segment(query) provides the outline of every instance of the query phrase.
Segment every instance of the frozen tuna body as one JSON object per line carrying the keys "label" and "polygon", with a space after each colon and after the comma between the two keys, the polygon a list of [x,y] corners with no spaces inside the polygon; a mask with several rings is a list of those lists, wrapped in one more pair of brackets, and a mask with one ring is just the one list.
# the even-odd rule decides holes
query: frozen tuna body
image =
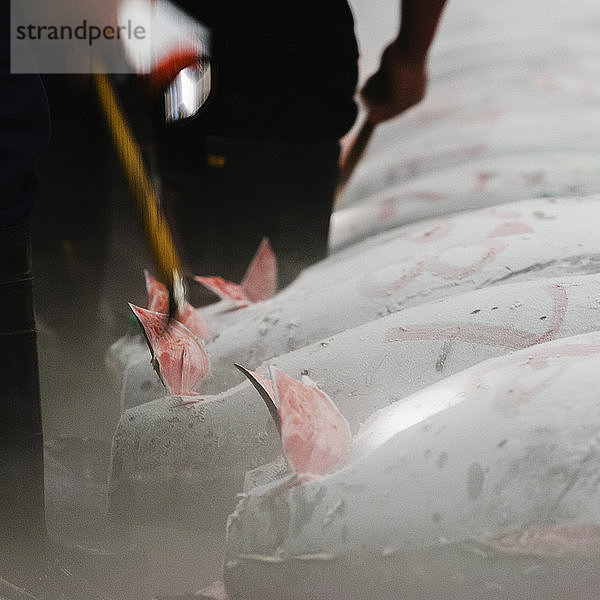
{"label": "frozen tuna body", "polygon": [[127,369],[134,363],[147,359],[148,346],[143,334],[139,332],[139,328],[137,326],[135,331],[130,331],[111,345],[108,349],[105,356],[105,363],[113,376],[118,388],[123,389],[123,378]]}
{"label": "frozen tuna body", "polygon": [[[430,384],[488,358],[554,339],[600,329],[600,317],[597,301],[600,296],[600,278],[592,275],[504,285],[447,298],[401,311],[276,358],[272,362],[277,368],[296,377],[305,369],[313,381],[332,398],[350,425],[353,433],[374,412]],[[242,489],[245,470],[271,461],[282,451],[281,442],[268,410],[251,385],[244,383],[218,396],[219,404],[176,409],[177,398],[163,399],[125,411],[119,423],[113,446],[120,469],[112,474],[115,488],[136,490],[133,504],[121,503],[123,510],[151,511],[170,502],[173,520],[179,518],[182,510],[208,513],[217,508],[198,503],[180,508],[180,497],[192,497],[196,479],[218,485],[233,495]],[[279,478],[286,468],[279,465],[253,478],[254,481]],[[196,410],[208,410],[207,416],[200,420]],[[187,483],[183,473],[196,474]],[[267,364],[257,370],[267,376]],[[173,478],[181,492],[173,493]],[[175,429],[171,422],[175,416],[180,422]],[[216,440],[216,445],[209,445],[207,440]],[[211,411],[220,406],[218,415]],[[224,494],[220,502],[228,501]]]}
{"label": "frozen tuna body", "polygon": [[[212,373],[202,384],[202,392],[215,393],[239,382],[241,377],[229,365],[238,362],[253,370],[263,361],[407,307],[494,284],[577,273],[595,272],[599,269],[600,243],[596,233],[595,221],[600,215],[600,200],[592,197],[584,199],[542,200],[530,201],[448,217],[403,227],[351,247],[306,270],[294,283],[276,297],[264,303],[246,319],[224,331],[205,346],[211,359]],[[135,398],[137,391],[133,389],[125,396]]]}
{"label": "frozen tuna body", "polygon": [[[367,153],[341,199],[340,206],[345,207],[360,202],[392,185],[404,182],[413,177],[459,165],[478,158],[499,157],[536,151],[582,151],[583,145],[593,141],[598,149],[598,138],[583,128],[573,138],[569,133],[569,124],[556,116],[561,109],[576,109],[584,121],[597,104],[600,67],[594,59],[600,44],[593,23],[593,15],[600,16],[599,6],[587,1],[584,6],[578,2],[579,10],[566,15],[565,5],[534,2],[527,5],[462,2],[458,5],[447,5],[429,57],[430,81],[425,99],[401,118],[378,128]],[[379,62],[378,36],[375,32],[361,40],[361,59],[366,72],[374,70]],[[532,113],[547,108],[546,126],[540,127]],[[515,10],[523,20],[518,23],[513,18]],[[513,117],[498,123],[497,118],[506,116]],[[522,123],[522,127],[514,126],[515,118]],[[357,7],[359,27],[361,8]]]}
{"label": "frozen tuna body", "polygon": [[[498,117],[493,124],[478,122],[456,125],[431,128],[413,140],[404,138],[401,131],[391,132],[388,144],[378,136],[374,139],[364,162],[357,167],[356,184],[363,186],[358,200],[362,201],[366,198],[380,192],[390,185],[397,184],[417,176],[423,176],[458,166],[474,160],[492,159],[503,156],[544,152],[580,153],[597,152],[600,147],[600,135],[597,128],[600,122],[600,112],[594,108],[585,111],[585,117],[579,121],[575,108],[564,113],[562,117],[557,116],[556,110],[540,110],[527,114],[509,114]],[[336,243],[332,236],[334,248]]]}
{"label": "frozen tuna body", "polygon": [[600,176],[595,161],[596,153],[563,153],[545,152],[522,154],[515,153],[505,157],[468,161],[461,165],[412,179],[394,186],[387,186],[376,194],[350,207],[336,211],[332,216],[330,247],[335,250],[374,234],[390,229],[396,226],[443,214],[482,208],[537,197],[555,197],[587,194],[600,191]]}
{"label": "frozen tuna body", "polygon": [[[240,382],[242,376],[230,367],[235,362],[255,370],[263,361],[404,308],[442,297],[494,284],[597,270],[597,257],[600,247],[594,224],[600,216],[600,200],[595,196],[579,199],[531,200],[411,224],[376,236],[337,253],[306,270],[294,283],[270,300],[248,308],[246,317],[222,332],[207,343],[206,350],[211,359],[211,375],[202,382],[201,393],[218,393]],[[126,369],[122,394],[125,407],[162,394],[148,365],[137,363]]]}
{"label": "frozen tuna body", "polygon": [[[355,454],[342,470],[291,490],[277,483],[254,490],[242,499],[229,521],[225,579],[228,595],[245,600],[279,598],[424,598],[565,598],[564,575],[598,583],[600,507],[596,478],[600,465],[600,405],[597,392],[597,374],[600,367],[600,334],[593,333],[548,343],[485,362],[423,390],[375,416],[368,429],[355,440]],[[387,432],[365,445],[363,436],[377,429]],[[406,420],[410,405],[424,408],[418,417]],[[584,598],[594,599],[595,589],[583,585]]]}
{"label": "frozen tuna body", "polygon": [[280,448],[279,436],[263,403],[250,384],[246,383],[217,397],[201,396],[195,404],[185,404],[180,397],[163,398],[126,411],[120,421],[113,439],[110,479],[110,506],[113,513],[144,522],[183,522],[222,523],[235,504],[235,495],[242,487],[245,472],[272,459]]}

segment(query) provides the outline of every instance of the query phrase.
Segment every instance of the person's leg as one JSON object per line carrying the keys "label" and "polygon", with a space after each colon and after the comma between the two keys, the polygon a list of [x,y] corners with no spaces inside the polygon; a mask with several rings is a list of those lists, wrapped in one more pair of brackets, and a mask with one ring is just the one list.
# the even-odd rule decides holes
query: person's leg
{"label": "person's leg", "polygon": [[24,598],[46,600],[104,600],[104,595],[91,587],[73,572],[59,567],[48,540],[45,517],[44,480],[44,459],[36,335],[33,306],[31,258],[29,230],[27,225],[7,228],[0,228],[0,375],[0,500],[0,598],[17,599]]}
{"label": "person's leg", "polygon": [[[217,276],[239,283],[243,276],[266,230],[261,220],[263,211],[255,209],[256,185],[252,171],[242,156],[246,154],[237,144],[223,140],[210,140],[207,144],[207,156],[201,159],[194,170],[179,172],[165,168],[161,172],[162,194],[169,219],[187,274]],[[192,304],[198,306],[216,301],[215,296],[194,283],[189,284],[189,294]]]}
{"label": "person's leg", "polygon": [[115,164],[110,140],[91,91],[86,87],[72,91],[71,86],[75,85],[70,76],[54,76],[45,80],[58,81],[49,90],[51,100],[63,102],[53,112],[53,134],[48,148],[39,161],[39,170],[43,184],[43,192],[31,214],[31,228],[33,241],[33,261],[36,273],[35,300],[38,324],[44,324],[70,347],[89,349],[90,342],[104,325],[100,317],[100,289],[104,276],[111,232],[110,206]]}
{"label": "person's leg", "polygon": [[46,554],[46,537],[44,513],[44,475],[42,433],[35,326],[33,317],[32,282],[28,226],[0,229],[0,362],[2,373],[0,392],[0,541],[3,572],[15,574],[17,585],[30,587],[40,575],[39,570]]}
{"label": "person's leg", "polygon": [[330,219],[338,174],[339,145],[335,143],[316,143],[312,144],[281,144],[274,147],[271,173],[262,182],[261,191],[267,211],[271,214],[269,236],[278,259],[280,287],[285,287],[299,275],[302,270],[327,256]]}
{"label": "person's leg", "polygon": [[[218,275],[239,283],[263,236],[269,237],[278,260],[279,287],[285,287],[305,268],[327,256],[329,224],[338,173],[339,147],[337,143],[298,144],[208,139],[205,165],[199,165],[196,173],[178,174],[167,171],[163,174],[164,195],[171,223],[188,270],[195,274]],[[193,301],[199,303],[197,291],[192,290]]]}

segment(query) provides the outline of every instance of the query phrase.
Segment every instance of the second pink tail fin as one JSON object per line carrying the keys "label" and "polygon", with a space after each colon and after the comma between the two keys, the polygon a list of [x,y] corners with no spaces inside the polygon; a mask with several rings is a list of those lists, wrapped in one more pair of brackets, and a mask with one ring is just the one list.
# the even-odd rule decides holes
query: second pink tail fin
{"label": "second pink tail fin", "polygon": [[290,377],[278,369],[271,367],[271,373],[275,397],[279,407],[283,450],[290,466],[299,474],[307,474],[320,475],[330,470],[345,458],[349,450],[352,438],[349,424],[330,398],[307,376],[303,376],[301,382]]}
{"label": "second pink tail fin", "polygon": [[264,237],[246,272],[241,284],[249,300],[254,303],[266,300],[274,296],[277,291],[277,260],[267,237]]}
{"label": "second pink tail fin", "polygon": [[240,285],[217,276],[194,276],[195,280],[224,300],[233,302],[236,307],[240,308],[269,299],[277,292],[277,263],[275,255],[267,238],[263,239],[248,268]]}
{"label": "second pink tail fin", "polygon": [[152,355],[152,363],[161,380],[172,395],[193,395],[200,382],[207,377],[210,369],[210,361],[199,339],[188,329],[178,321],[173,320],[167,324],[167,315],[135,306],[130,304],[131,309],[142,326]]}

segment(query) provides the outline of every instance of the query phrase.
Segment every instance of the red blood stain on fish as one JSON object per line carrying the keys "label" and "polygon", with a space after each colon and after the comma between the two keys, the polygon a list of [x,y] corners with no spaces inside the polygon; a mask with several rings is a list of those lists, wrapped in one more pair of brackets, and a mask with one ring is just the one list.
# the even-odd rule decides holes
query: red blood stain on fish
{"label": "red blood stain on fish", "polygon": [[476,180],[475,184],[473,188],[473,193],[478,194],[484,193],[488,186],[489,182],[496,174],[492,172],[483,172],[477,174]]}
{"label": "red blood stain on fish", "polygon": [[166,314],[158,313],[129,304],[130,307],[142,326],[152,355],[152,363],[161,380],[172,395],[193,395],[200,382],[207,377],[210,369],[210,362],[200,340],[188,329],[177,320],[168,321]]}
{"label": "red blood stain on fish", "polygon": [[[442,163],[449,162],[454,162],[462,158],[473,158],[485,153],[488,149],[487,144],[475,144],[462,147],[454,148],[436,153],[435,158]],[[428,154],[423,154],[409,157],[405,160],[406,177],[414,177],[421,172],[427,171],[424,165],[428,165],[430,160],[432,159],[432,155]]]}
{"label": "red blood stain on fish", "polygon": [[524,172],[520,173],[520,177],[522,178],[527,185],[537,185],[542,184],[545,180],[545,171],[534,171],[532,172]]}
{"label": "red blood stain on fish", "polygon": [[432,323],[425,325],[410,325],[389,329],[384,336],[384,342],[418,341],[423,340],[457,340],[469,343],[474,343],[502,347],[516,350],[524,348],[534,344],[538,338],[537,334],[509,327],[495,326],[462,322],[449,322],[447,323]]}
{"label": "red blood stain on fish", "polygon": [[388,197],[382,201],[379,205],[378,210],[378,215],[377,219],[380,223],[384,223],[391,220],[396,217],[397,213],[397,199],[393,197]]}
{"label": "red blood stain on fish", "polygon": [[283,450],[287,460],[296,473],[303,474],[319,475],[331,470],[345,458],[349,450],[352,438],[349,424],[329,397],[322,391],[305,375],[301,383],[272,366],[271,371],[275,395],[278,398]]}
{"label": "red blood stain on fish", "polygon": [[568,310],[568,296],[565,287],[560,284],[555,284],[549,287],[553,303],[552,315],[550,324],[546,332],[535,341],[536,344],[547,342],[553,340],[556,334],[563,324]]}
{"label": "red blood stain on fish", "polygon": [[489,237],[501,237],[524,234],[533,233],[535,232],[530,226],[525,223],[521,222],[512,221],[499,226],[492,231],[489,235]]}
{"label": "red blood stain on fish", "polygon": [[[434,322],[426,324],[408,325],[388,329],[384,335],[383,341],[389,343],[407,341],[436,340],[442,341],[453,340],[501,347],[517,350],[553,340],[564,323],[568,308],[568,298],[565,287],[560,284],[555,284],[546,287],[552,299],[552,315],[549,327],[542,335],[517,328],[469,322]],[[529,363],[534,365],[538,362],[530,358]]]}
{"label": "red blood stain on fish", "polygon": [[411,178],[416,176],[419,171],[420,165],[424,157],[419,156],[417,157],[412,157],[406,160],[406,165],[407,177]]}
{"label": "red blood stain on fish", "polygon": [[365,276],[358,284],[358,288],[361,293],[368,297],[386,297],[391,295],[396,291],[411,281],[419,277],[424,272],[424,265],[423,261],[419,261],[412,265],[415,259],[406,259],[393,264],[393,265],[407,266],[408,270],[399,277],[389,281],[379,280],[376,279],[378,270]]}
{"label": "red blood stain on fish", "polygon": [[424,233],[418,236],[411,239],[412,242],[421,243],[427,243],[439,240],[447,236],[449,232],[453,229],[454,225],[450,220],[447,220],[429,229]]}
{"label": "red blood stain on fish", "polygon": [[505,249],[507,245],[500,243],[496,243],[489,245],[483,242],[477,244],[473,244],[464,247],[470,248],[481,246],[484,250],[479,259],[470,264],[463,266],[455,266],[439,258],[440,254],[425,263],[425,269],[447,280],[460,280],[466,277],[474,274],[481,270],[484,266],[494,261],[497,255]]}
{"label": "red blood stain on fish", "polygon": [[462,153],[466,156],[470,157],[474,157],[482,154],[486,152],[488,148],[487,144],[475,144],[473,145],[467,146],[462,149]]}
{"label": "red blood stain on fish", "polygon": [[411,196],[419,200],[430,202],[436,202],[440,201],[444,199],[444,195],[437,192],[425,190],[417,190],[410,193]]}
{"label": "red blood stain on fish", "polygon": [[[477,393],[480,388],[493,386],[497,393],[499,406],[519,406],[540,395],[542,391],[548,387],[575,362],[582,358],[600,353],[600,345],[594,344],[574,344],[569,342],[567,338],[563,344],[556,344],[549,348],[542,346],[537,346],[530,357],[525,361],[518,355],[514,356],[508,355],[503,358],[501,367],[494,363],[485,365],[475,371],[464,388],[464,393],[470,394]],[[546,371],[544,378],[537,378],[536,383],[526,388],[521,377],[519,379],[519,384],[504,390],[501,389],[501,384],[497,379],[491,386],[486,385],[486,377],[504,369],[519,365],[533,371]],[[564,360],[571,357],[575,360]]]}
{"label": "red blood stain on fish", "polygon": [[[357,285],[357,289],[364,295],[368,297],[385,297],[391,295],[411,281],[419,277],[425,272],[429,272],[446,280],[452,281],[459,280],[475,274],[488,264],[494,261],[497,256],[508,246],[502,242],[483,242],[461,246],[452,246],[444,250],[447,254],[449,250],[459,249],[467,253],[471,248],[482,247],[483,251],[478,260],[463,266],[455,266],[440,259],[440,252],[428,259],[415,262],[413,258],[409,258],[386,265],[364,276]],[[377,277],[395,267],[400,267],[406,265],[405,272],[399,277],[386,281]]]}

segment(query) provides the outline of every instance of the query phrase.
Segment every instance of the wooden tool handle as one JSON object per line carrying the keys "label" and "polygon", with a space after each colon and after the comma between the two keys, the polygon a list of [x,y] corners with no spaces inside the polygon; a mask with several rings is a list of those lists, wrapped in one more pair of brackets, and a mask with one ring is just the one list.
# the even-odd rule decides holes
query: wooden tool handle
{"label": "wooden tool handle", "polygon": [[101,105],[127,179],[144,231],[150,250],[158,271],[158,276],[168,288],[170,301],[170,317],[174,314],[176,305],[182,305],[184,293],[180,262],[168,223],[160,207],[159,201],[145,167],[141,150],[125,117],[109,78],[104,74],[94,74],[94,80]]}
{"label": "wooden tool handle", "polygon": [[340,170],[338,180],[338,186],[336,190],[336,199],[339,197],[345,186],[351,177],[367,146],[375,129],[375,125],[367,118],[361,127],[358,133],[354,139],[350,147],[341,160]]}

